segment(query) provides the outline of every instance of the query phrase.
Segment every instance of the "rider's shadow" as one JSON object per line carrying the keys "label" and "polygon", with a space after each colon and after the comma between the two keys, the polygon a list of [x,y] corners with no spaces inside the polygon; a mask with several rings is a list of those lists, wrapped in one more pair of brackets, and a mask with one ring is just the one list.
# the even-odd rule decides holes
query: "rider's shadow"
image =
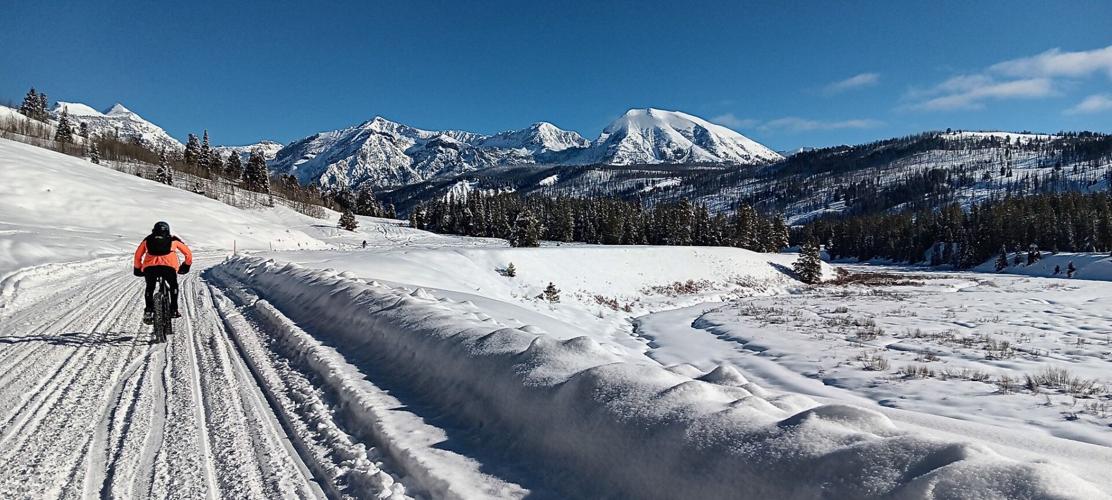
{"label": "rider's shadow", "polygon": [[128,345],[134,341],[135,336],[121,333],[105,332],[90,333],[86,332],[70,332],[57,335],[0,336],[0,345],[7,344],[15,344],[39,342],[62,346],[85,347],[104,347]]}

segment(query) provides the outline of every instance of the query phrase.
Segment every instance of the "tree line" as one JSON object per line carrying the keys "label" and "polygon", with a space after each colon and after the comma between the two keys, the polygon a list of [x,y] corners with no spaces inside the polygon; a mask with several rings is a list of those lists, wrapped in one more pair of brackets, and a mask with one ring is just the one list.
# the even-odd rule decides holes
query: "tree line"
{"label": "tree line", "polygon": [[1003,197],[972,204],[966,211],[957,203],[948,204],[937,210],[928,209],[821,219],[812,222],[795,231],[792,237],[797,241],[815,241],[824,244],[831,258],[884,259],[900,262],[926,262],[932,265],[951,265],[958,268],[970,268],[1002,253],[1024,251],[1036,253],[1042,250],[1101,252],[1112,251],[1112,196],[1107,192],[1092,193],[1066,192]]}
{"label": "tree line", "polygon": [[505,238],[514,246],[537,246],[540,240],[620,245],[733,246],[758,251],[778,251],[788,245],[789,230],[782,216],[763,216],[748,205],[740,206],[733,215],[710,213],[706,206],[683,200],[673,203],[660,203],[647,208],[636,202],[605,198],[589,198],[533,196],[523,197],[513,193],[489,193],[473,192],[464,197],[450,197],[425,203],[411,210],[409,216],[412,227],[442,233],[470,236]]}

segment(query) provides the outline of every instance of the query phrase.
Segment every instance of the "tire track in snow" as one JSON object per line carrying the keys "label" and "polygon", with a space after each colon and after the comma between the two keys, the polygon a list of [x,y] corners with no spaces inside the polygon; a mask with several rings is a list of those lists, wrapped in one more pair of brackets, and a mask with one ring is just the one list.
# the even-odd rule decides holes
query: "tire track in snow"
{"label": "tire track in snow", "polygon": [[[56,363],[48,365],[36,358],[32,364],[42,369],[29,372],[30,376],[42,371],[53,374],[42,379],[40,384],[33,388],[23,390],[27,394],[32,394],[31,398],[27,399],[24,404],[12,412],[0,426],[4,431],[0,439],[0,449],[12,450],[16,447],[8,441],[14,436],[22,435],[26,438],[28,425],[36,424],[42,411],[53,407],[61,397],[65,396],[65,390],[76,381],[97,356],[84,356],[78,365],[69,361],[90,347],[80,345],[69,350],[69,354]],[[92,337],[103,339],[104,335],[98,334],[97,330],[108,320],[118,313],[128,298],[122,296],[110,306],[105,308],[105,312],[95,321],[87,334]],[[74,316],[63,326],[53,331],[68,329],[80,322],[80,316]],[[57,349],[42,352],[48,357]],[[42,342],[40,349],[50,346],[49,342]],[[16,370],[22,364],[6,368]],[[16,384],[10,385],[19,388]]]}
{"label": "tire track in snow", "polygon": [[[51,381],[37,407],[24,411],[20,423],[11,429],[18,439],[3,445],[7,452],[3,460],[6,469],[19,471],[21,481],[14,484],[7,482],[0,483],[0,496],[6,498],[20,496],[33,492],[36,496],[53,497],[62,496],[63,489],[84,480],[75,477],[59,478],[61,471],[79,471],[90,440],[95,431],[94,426],[106,390],[138,349],[135,343],[125,347],[97,344],[106,340],[111,331],[136,318],[134,309],[130,314],[120,314],[126,304],[126,296],[103,308],[106,312],[99,319],[85,323],[92,326],[87,331],[93,342],[73,348],[68,359],[79,353],[83,355],[78,363],[70,363],[74,368],[64,377],[50,377]],[[125,348],[126,352],[121,364],[120,354]]]}

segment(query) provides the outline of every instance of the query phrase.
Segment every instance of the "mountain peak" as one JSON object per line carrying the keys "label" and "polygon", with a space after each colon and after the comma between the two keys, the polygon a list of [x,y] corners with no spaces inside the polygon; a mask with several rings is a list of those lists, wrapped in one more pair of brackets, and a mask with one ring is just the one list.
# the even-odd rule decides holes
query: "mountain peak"
{"label": "mountain peak", "polygon": [[761,164],[773,162],[783,158],[779,154],[731,129],[711,123],[703,119],[686,113],[649,107],[631,109],[609,124],[595,142],[595,147],[598,151],[592,159],[604,163],[616,164],[659,163],[706,163]]}
{"label": "mountain peak", "polygon": [[121,103],[117,102],[110,108],[104,112],[105,115],[110,116],[118,116],[128,114],[135,114]]}

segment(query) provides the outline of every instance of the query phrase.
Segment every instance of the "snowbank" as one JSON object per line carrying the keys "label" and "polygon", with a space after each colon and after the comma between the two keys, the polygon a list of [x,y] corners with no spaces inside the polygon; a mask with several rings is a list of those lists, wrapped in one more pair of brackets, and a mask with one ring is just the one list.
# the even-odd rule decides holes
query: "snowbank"
{"label": "snowbank", "polygon": [[535,327],[497,328],[444,299],[438,301],[420,289],[411,292],[295,265],[240,256],[221,266],[309,333],[337,348],[346,357],[371,365],[429,405],[455,417],[462,426],[480,434],[488,445],[527,454],[537,466],[585,495],[636,498],[1008,498],[1101,498],[1102,493],[1086,482],[1050,464],[1016,462],[979,445],[950,442],[903,433],[880,413],[844,405],[819,406],[799,396],[772,397],[725,369],[694,379],[663,369],[659,365],[620,358],[586,337],[557,341]]}
{"label": "snowbank", "polygon": [[[1026,265],[1026,252],[1019,252],[1022,262],[1019,266],[1013,265],[1015,253],[1008,254],[1009,266],[1001,272],[1013,274],[1044,277],[1067,278],[1067,270],[1071,261],[1077,270],[1073,275],[1072,279],[1080,279],[1102,281],[1112,281],[1112,257],[1106,253],[1082,253],[1064,252],[1056,253],[1044,252],[1041,259],[1030,266]],[[980,272],[996,273],[996,258],[992,258],[974,269]],[[1054,270],[1057,265],[1060,269],[1059,274],[1055,275]]]}

